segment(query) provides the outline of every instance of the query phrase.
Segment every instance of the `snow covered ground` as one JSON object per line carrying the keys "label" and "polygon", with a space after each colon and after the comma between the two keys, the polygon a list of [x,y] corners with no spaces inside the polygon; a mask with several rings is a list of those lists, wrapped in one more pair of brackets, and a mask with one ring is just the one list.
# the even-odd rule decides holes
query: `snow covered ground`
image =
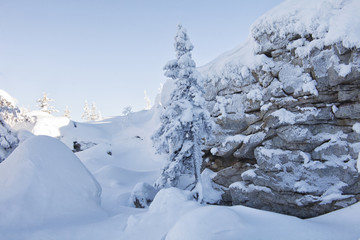
{"label": "snow covered ground", "polygon": [[[360,203],[347,208],[315,218],[306,220],[274,213],[238,206],[234,207],[202,205],[189,199],[191,193],[173,188],[159,191],[149,209],[135,209],[129,201],[132,189],[139,182],[153,183],[159,175],[164,158],[154,154],[150,137],[158,124],[157,112],[153,109],[99,122],[75,123],[64,118],[53,117],[46,114],[38,115],[37,125],[32,129],[35,135],[45,134],[50,136],[34,136],[25,132],[21,133],[21,145],[0,166],[0,239],[10,240],[15,239],[60,239],[88,240],[95,239],[165,239],[169,240],[182,239],[340,239],[360,239]],[[71,152],[74,140],[81,143],[86,149],[75,154]]]}
{"label": "snow covered ground", "polygon": [[[360,240],[360,203],[319,217],[303,220],[298,218],[241,206],[224,206],[202,205],[192,200],[189,192],[173,188],[164,189],[158,192],[149,208],[143,209],[136,209],[129,200],[132,190],[138,182],[153,184],[160,174],[165,158],[155,154],[150,137],[159,125],[159,111],[154,107],[152,110],[133,113],[126,116],[113,118],[95,122],[77,123],[61,117],[54,117],[45,113],[33,112],[37,119],[36,124],[29,132],[22,130],[18,133],[20,144],[4,162],[0,163],[0,240],[89,240],[154,239],[159,240],[192,239],[196,240],[205,239],[273,239]],[[269,23],[286,23],[284,36],[295,30],[304,34],[316,27],[319,28],[320,45],[333,43],[345,36],[344,42],[349,47],[359,47],[359,17],[353,19],[359,9],[359,1],[333,1],[323,0],[317,9],[324,9],[320,14],[313,9],[304,9],[299,13],[309,19],[304,23],[294,18],[297,5],[287,6],[297,1],[290,1],[272,11],[278,11],[278,18],[270,20],[266,17],[259,19],[261,28],[254,28],[253,33],[257,36],[266,31],[271,32],[273,26]],[[223,55],[213,62],[202,68],[202,72],[216,72],[230,62],[236,65],[254,66],[266,63],[265,56],[254,56],[254,41],[249,40],[244,46]],[[167,101],[172,84],[167,82],[161,95],[155,102]],[[254,90],[246,96],[250,99],[257,100],[259,93]],[[314,46],[306,46],[297,49],[306,55]],[[217,192],[205,192],[206,198],[217,198]],[[323,24],[332,15],[336,16],[329,26]],[[345,2],[351,2],[344,10],[338,11]],[[291,115],[282,121],[293,121],[296,116]],[[74,142],[81,151],[73,153]],[[248,68],[242,68],[241,73],[249,74]],[[292,10],[287,14],[281,13],[281,9]],[[325,7],[333,9],[327,16]],[[355,132],[360,132],[358,125],[354,125]],[[211,176],[211,172],[206,170],[204,175]],[[299,24],[288,24],[289,20]],[[262,105],[263,110],[270,106]],[[315,1],[305,0],[310,4]],[[344,25],[350,28],[340,28]],[[205,182],[205,187],[211,183]]]}

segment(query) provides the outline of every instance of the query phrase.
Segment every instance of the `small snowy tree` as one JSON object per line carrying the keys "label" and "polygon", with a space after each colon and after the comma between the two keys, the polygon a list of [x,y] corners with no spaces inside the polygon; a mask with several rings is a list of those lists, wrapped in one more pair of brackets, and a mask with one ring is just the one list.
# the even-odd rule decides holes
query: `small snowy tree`
{"label": "small snowy tree", "polygon": [[84,111],[81,118],[84,120],[89,120],[90,118],[90,110],[88,104],[89,103],[85,100],[83,111],[84,109]]}
{"label": "small snowy tree", "polygon": [[68,106],[67,105],[64,111],[64,117],[65,117],[70,119],[70,111]]}
{"label": "small snowy tree", "polygon": [[100,120],[102,119],[101,114],[97,109],[97,108],[94,102],[93,104],[92,102],[91,107],[90,109],[87,101],[85,101],[84,107],[84,111],[82,115],[82,119],[85,120],[89,120],[93,121]]}
{"label": "small snowy tree", "polygon": [[125,117],[126,116],[130,114],[131,112],[132,114],[132,106],[127,106],[123,109],[122,113]]}
{"label": "small snowy tree", "polygon": [[55,107],[50,105],[49,102],[54,101],[54,100],[49,98],[45,92],[43,96],[43,97],[37,100],[38,104],[39,103],[38,107],[39,106],[41,111],[44,112],[51,114],[54,112],[58,112],[55,108]]}
{"label": "small snowy tree", "polygon": [[90,120],[94,121],[102,119],[101,118],[100,112],[98,112],[97,108],[95,104],[96,103],[92,103],[90,114]]}
{"label": "small snowy tree", "polygon": [[211,136],[213,123],[208,112],[204,107],[205,101],[202,96],[204,89],[199,85],[200,75],[196,69],[195,63],[192,59],[191,52],[193,48],[186,31],[181,25],[178,25],[177,33],[175,39],[175,45],[176,59],[170,61],[164,66],[165,76],[172,78],[175,82],[176,87],[172,93],[171,98],[161,116],[161,126],[155,133],[152,138],[155,147],[158,153],[164,153],[169,154],[169,159],[165,167],[163,168],[162,173],[155,185],[159,188],[174,186],[179,188],[194,190],[198,195],[198,200],[202,202],[202,185],[200,172],[202,164],[202,151],[201,147],[205,139]]}

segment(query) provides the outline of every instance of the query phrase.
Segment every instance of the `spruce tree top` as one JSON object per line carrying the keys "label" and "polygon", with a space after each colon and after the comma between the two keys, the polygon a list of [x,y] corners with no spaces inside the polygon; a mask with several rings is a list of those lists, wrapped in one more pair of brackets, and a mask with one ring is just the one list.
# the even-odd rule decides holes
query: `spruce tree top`
{"label": "spruce tree top", "polygon": [[176,59],[169,61],[164,67],[165,73],[163,74],[167,77],[174,79],[185,79],[189,78],[191,74],[193,74],[196,67],[195,63],[192,59],[191,52],[194,48],[187,34],[186,30],[180,23],[177,27],[177,33],[175,37],[175,41],[174,46],[176,55]]}
{"label": "spruce tree top", "polygon": [[177,27],[177,33],[175,37],[175,41],[174,45],[176,54],[176,58],[179,59],[185,54],[190,53],[193,49],[194,47],[190,41],[189,37],[188,37],[186,29],[180,24]]}

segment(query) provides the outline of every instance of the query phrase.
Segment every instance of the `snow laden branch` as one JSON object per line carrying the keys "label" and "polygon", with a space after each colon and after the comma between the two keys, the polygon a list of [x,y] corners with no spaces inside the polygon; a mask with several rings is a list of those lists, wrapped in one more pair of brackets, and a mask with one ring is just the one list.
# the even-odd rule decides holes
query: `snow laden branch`
{"label": "snow laden branch", "polygon": [[169,154],[169,160],[163,169],[160,177],[155,184],[157,188],[175,187],[194,191],[200,202],[202,201],[202,183],[200,174],[202,162],[202,152],[201,147],[205,140],[211,136],[212,127],[213,123],[208,112],[204,106],[205,101],[202,96],[204,91],[200,83],[201,77],[192,58],[191,53],[193,46],[189,39],[185,28],[178,24],[175,40],[175,47],[176,59],[170,61],[164,66],[165,76],[174,80],[176,86],[171,95],[170,101],[164,105],[164,110],[161,116],[161,126],[155,133],[152,138],[158,153],[162,153]]}
{"label": "snow laden branch", "polygon": [[16,135],[13,130],[12,130],[8,124],[8,122],[16,121],[13,119],[17,118],[17,114],[21,111],[15,106],[14,102],[4,96],[6,93],[1,90],[0,91],[0,162],[1,162],[17,147],[18,143],[18,139]]}

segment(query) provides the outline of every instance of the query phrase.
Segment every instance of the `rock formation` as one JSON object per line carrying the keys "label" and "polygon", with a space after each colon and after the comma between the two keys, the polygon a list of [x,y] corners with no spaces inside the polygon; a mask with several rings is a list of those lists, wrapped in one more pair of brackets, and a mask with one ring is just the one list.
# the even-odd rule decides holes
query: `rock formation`
{"label": "rock formation", "polygon": [[206,98],[210,112],[218,126],[216,133],[216,141],[207,145],[208,162],[203,166],[217,172],[214,182],[224,187],[223,204],[238,204],[306,218],[320,215],[352,204],[360,200],[359,160],[360,142],[360,33],[353,25],[359,26],[360,21],[355,9],[360,9],[359,1],[303,1],[299,2],[289,0],[259,19],[252,27],[250,37],[245,45],[222,56],[200,69],[205,78]]}

